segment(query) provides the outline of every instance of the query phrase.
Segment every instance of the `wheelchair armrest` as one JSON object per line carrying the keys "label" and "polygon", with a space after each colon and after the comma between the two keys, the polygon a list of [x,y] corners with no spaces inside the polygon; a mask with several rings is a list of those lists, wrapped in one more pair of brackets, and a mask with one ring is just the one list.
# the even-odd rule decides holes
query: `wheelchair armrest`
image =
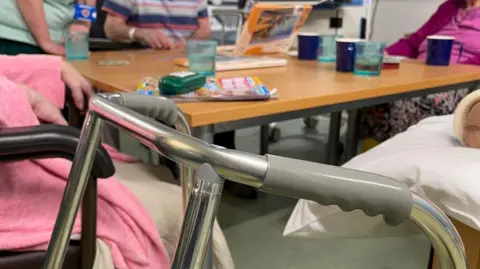
{"label": "wheelchair armrest", "polygon": [[[43,124],[38,126],[9,128],[0,128],[0,161],[4,162],[30,159],[53,158],[61,157],[66,159],[73,160],[79,140],[80,131],[72,127],[57,125]],[[98,147],[92,169],[92,175],[96,178],[107,178],[111,176],[116,172],[112,161],[108,153],[103,147]]]}

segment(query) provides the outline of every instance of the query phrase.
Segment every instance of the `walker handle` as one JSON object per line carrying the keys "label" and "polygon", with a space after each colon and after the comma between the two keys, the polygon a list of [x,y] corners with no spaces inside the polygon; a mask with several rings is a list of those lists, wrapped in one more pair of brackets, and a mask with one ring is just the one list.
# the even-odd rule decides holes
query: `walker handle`
{"label": "walker handle", "polygon": [[315,201],[323,205],[337,205],[344,211],[352,211],[360,208],[367,216],[384,215],[385,223],[392,226],[398,225],[410,216],[413,205],[412,194],[406,185],[392,179],[378,175],[339,167],[275,156],[267,154],[268,166],[264,183],[260,190],[277,194]]}
{"label": "walker handle", "polygon": [[139,94],[135,93],[116,93],[112,94],[100,94],[105,98],[122,106],[126,107],[139,113],[147,117],[153,118],[157,120],[161,121],[170,126],[172,126],[176,123],[179,114],[179,110],[174,101],[171,100],[164,97]]}

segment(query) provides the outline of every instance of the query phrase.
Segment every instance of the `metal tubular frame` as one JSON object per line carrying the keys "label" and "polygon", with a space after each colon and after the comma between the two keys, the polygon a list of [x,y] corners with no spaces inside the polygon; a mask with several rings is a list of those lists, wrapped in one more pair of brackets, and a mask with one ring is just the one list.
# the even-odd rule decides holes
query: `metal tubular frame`
{"label": "metal tubular frame", "polygon": [[218,176],[209,165],[207,165],[208,173],[207,178],[203,178],[202,172],[198,172],[202,167],[197,170],[195,184],[193,190],[190,194],[190,198],[185,212],[184,223],[183,221],[181,232],[172,266],[172,268],[201,268],[204,264],[205,255],[210,243],[210,237],[217,211],[220,203],[223,186],[223,179]]}
{"label": "metal tubular frame", "polygon": [[[181,133],[140,114],[113,103],[101,96],[94,96],[90,102],[90,110],[87,116],[77,151],[67,185],[67,190],[59,214],[64,221],[55,227],[51,242],[48,251],[45,269],[60,269],[62,264],[75,216],[72,212],[71,207],[78,208],[87,181],[95,150],[98,145],[103,123],[106,121],[136,138],[147,146],[170,159],[188,167],[197,169],[204,163],[210,164],[215,172],[223,178],[258,188],[262,187],[268,168],[268,163],[266,157],[216,147],[192,137]],[[459,235],[451,222],[434,204],[418,195],[413,194],[413,208],[410,213],[410,219],[420,227],[428,237],[439,255],[442,269],[465,269],[467,266],[464,247]],[[180,253],[192,253],[189,255],[181,255],[185,259],[198,259],[191,255],[198,255],[206,251],[205,239],[194,241],[188,241],[194,246],[186,246],[193,251]],[[213,224],[216,214],[216,210],[207,210],[201,213],[203,221]],[[195,228],[198,234],[209,234],[211,229],[210,224]],[[187,214],[183,223],[191,223],[196,214]],[[192,268],[198,268],[198,262],[180,262],[179,264],[190,264]],[[184,170],[183,176],[188,177],[190,170]],[[199,201],[198,197],[191,201],[194,205]],[[183,238],[190,235],[182,234]],[[213,199],[214,206],[217,201]]]}
{"label": "metal tubular frame", "polygon": [[422,197],[417,194],[413,193],[413,199],[414,205],[411,213],[409,219],[419,227],[426,235],[430,241],[439,259],[441,269],[455,269],[468,268],[464,245],[455,227],[449,219],[437,206],[427,199]]}

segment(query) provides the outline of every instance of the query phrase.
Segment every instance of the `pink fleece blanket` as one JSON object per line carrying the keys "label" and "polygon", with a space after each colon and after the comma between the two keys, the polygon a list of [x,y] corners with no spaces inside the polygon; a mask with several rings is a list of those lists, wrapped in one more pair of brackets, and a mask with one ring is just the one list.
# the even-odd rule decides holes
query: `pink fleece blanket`
{"label": "pink fleece blanket", "polygon": [[[46,249],[71,166],[71,162],[61,159],[48,159],[46,160],[32,160],[9,163],[0,163],[0,181],[3,185],[0,189],[0,249],[17,250]],[[125,187],[113,178],[99,180],[98,219],[98,227],[97,236],[105,241],[110,246],[116,269],[154,269],[168,268],[169,264],[166,250],[159,237],[155,224],[138,199]],[[63,106],[64,88],[60,73],[62,59],[52,56],[0,56],[0,127],[38,126],[39,122],[32,110],[26,94],[23,90],[17,87],[17,83],[21,83],[41,92],[59,107]],[[131,160],[110,148],[109,151],[114,159]],[[80,219],[77,217],[74,229],[74,235],[81,232]]]}

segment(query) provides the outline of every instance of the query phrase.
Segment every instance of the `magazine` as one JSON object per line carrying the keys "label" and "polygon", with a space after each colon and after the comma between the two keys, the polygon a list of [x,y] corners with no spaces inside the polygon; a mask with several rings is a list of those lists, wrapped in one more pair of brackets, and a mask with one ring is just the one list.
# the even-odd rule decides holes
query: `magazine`
{"label": "magazine", "polygon": [[207,78],[207,81],[203,87],[195,91],[189,93],[177,95],[162,95],[161,91],[158,87],[158,83],[159,79],[150,77],[144,78],[137,89],[137,93],[151,95],[161,95],[176,101],[181,102],[208,101],[231,101],[254,100],[267,100],[273,98],[277,98],[276,89],[268,90],[259,79],[260,78],[253,76],[255,77],[241,77],[219,78]]}
{"label": "magazine", "polygon": [[291,46],[300,28],[302,27],[311,11],[312,7],[308,6],[275,5],[258,3],[254,5],[238,39],[233,50],[233,54],[238,56],[243,55],[252,55],[278,53],[286,53]]}

